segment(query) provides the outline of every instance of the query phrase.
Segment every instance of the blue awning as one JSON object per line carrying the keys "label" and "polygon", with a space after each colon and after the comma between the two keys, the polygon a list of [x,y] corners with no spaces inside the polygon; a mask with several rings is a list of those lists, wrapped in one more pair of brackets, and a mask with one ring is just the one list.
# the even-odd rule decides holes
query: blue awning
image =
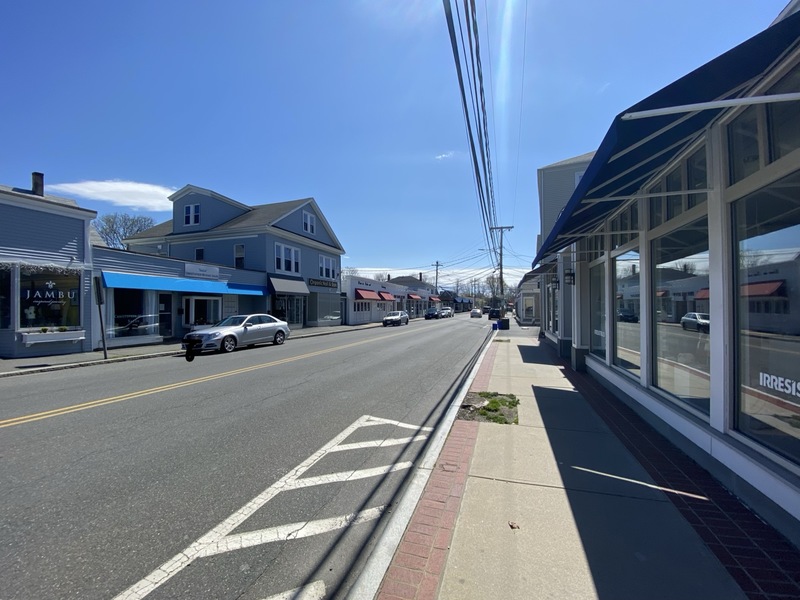
{"label": "blue awning", "polygon": [[148,290],[224,294],[249,295],[263,296],[268,294],[265,287],[245,284],[238,284],[221,281],[167,277],[103,271],[102,275],[105,288],[143,289]]}
{"label": "blue awning", "polygon": [[699,137],[707,126],[725,109],[717,108],[631,120],[622,119],[623,114],[742,97],[752,83],[776,61],[797,45],[800,20],[800,12],[786,18],[631,107],[616,117],[578,185],[546,238],[532,264],[537,265],[545,257],[577,241],[596,226],[629,197],[635,194],[648,179]]}

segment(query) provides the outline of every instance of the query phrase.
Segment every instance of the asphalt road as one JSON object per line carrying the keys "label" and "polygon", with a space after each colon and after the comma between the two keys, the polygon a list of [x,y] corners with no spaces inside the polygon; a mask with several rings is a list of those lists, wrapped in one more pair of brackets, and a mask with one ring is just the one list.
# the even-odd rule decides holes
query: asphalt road
{"label": "asphalt road", "polygon": [[293,340],[281,346],[263,346],[226,355],[203,355],[190,364],[179,356],[96,366],[0,379],[0,598],[215,598],[266,599],[306,585],[310,597],[342,597],[357,575],[414,465],[418,462],[431,433],[489,332],[489,321],[460,317],[436,321],[416,320],[407,326]]}

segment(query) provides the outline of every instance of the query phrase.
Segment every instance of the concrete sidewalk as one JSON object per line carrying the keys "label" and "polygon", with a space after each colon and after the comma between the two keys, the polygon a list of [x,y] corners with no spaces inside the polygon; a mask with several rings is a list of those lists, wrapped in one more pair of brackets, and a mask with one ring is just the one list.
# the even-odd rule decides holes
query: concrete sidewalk
{"label": "concrete sidewalk", "polygon": [[520,400],[518,426],[456,420],[377,592],[379,600],[440,598],[445,600],[538,598],[635,599],[755,599],[800,598],[800,551],[748,510],[697,465],[646,424],[634,412],[585,375],[575,373],[535,337],[538,328],[523,329],[512,323],[510,330],[498,331],[480,365],[471,390],[515,394]]}

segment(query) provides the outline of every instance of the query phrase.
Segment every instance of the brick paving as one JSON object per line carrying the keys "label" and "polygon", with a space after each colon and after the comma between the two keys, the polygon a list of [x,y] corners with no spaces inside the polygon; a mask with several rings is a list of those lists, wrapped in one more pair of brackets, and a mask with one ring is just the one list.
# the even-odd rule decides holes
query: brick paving
{"label": "brick paving", "polygon": [[629,407],[588,375],[576,372],[553,353],[553,361],[563,365],[565,375],[608,426],[645,469],[659,486],[690,493],[705,499],[670,493],[665,494],[720,561],[750,600],[779,600],[800,599],[800,550],[770,525],[764,522],[697,463],[666,439]]}

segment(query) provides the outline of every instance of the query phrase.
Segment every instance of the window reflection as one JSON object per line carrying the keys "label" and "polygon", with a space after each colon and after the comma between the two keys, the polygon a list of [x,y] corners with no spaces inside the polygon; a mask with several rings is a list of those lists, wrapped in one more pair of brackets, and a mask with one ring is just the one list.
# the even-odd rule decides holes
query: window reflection
{"label": "window reflection", "polygon": [[632,250],[614,260],[615,284],[614,290],[615,308],[613,315],[615,327],[614,348],[614,363],[639,377],[641,367],[640,340],[640,262],[638,250]]}
{"label": "window reflection", "polygon": [[800,377],[796,374],[800,353],[800,250],[797,243],[800,238],[800,173],[796,173],[736,202],[734,209],[737,239],[737,265],[738,279],[736,283],[738,332],[739,383],[736,427],[746,435],[795,461],[800,460]]}
{"label": "window reflection", "polygon": [[590,324],[592,330],[590,348],[591,353],[603,358],[606,356],[605,341],[606,334],[605,323],[605,288],[604,265],[600,264],[590,268],[590,303],[591,307]]}
{"label": "window reflection", "polygon": [[709,334],[704,330],[693,330],[686,326],[688,313],[709,313],[708,256],[708,228],[707,219],[703,218],[653,241],[653,255],[654,265],[652,299],[654,315],[654,382],[656,386],[704,413],[709,414],[710,388],[710,353]]}

